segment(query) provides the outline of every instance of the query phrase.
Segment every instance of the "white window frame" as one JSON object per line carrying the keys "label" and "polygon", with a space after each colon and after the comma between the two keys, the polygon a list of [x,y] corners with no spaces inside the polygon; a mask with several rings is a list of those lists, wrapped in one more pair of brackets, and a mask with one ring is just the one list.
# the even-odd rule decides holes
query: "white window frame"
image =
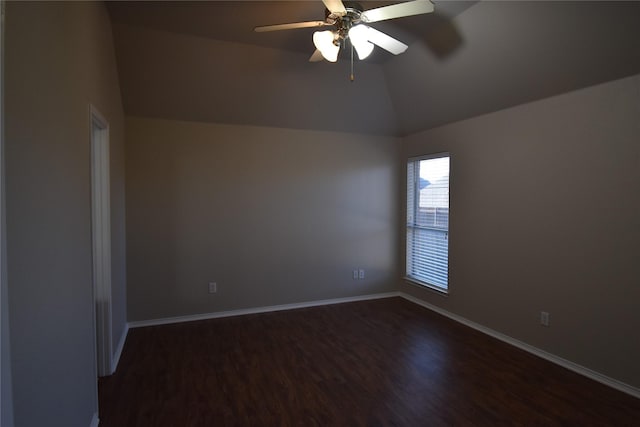
{"label": "white window frame", "polygon": [[[432,283],[410,274],[411,264],[413,257],[410,250],[408,237],[410,230],[416,228],[411,219],[415,217],[418,204],[419,196],[418,174],[414,172],[412,186],[409,182],[409,168],[410,164],[419,162],[424,160],[428,160],[447,157],[449,160],[449,207],[450,205],[451,167],[452,158],[451,153],[447,152],[437,153],[413,157],[407,159],[405,173],[407,180],[407,187],[405,193],[405,206],[406,210],[405,221],[405,274],[404,279],[409,282],[438,292],[446,296],[449,292],[450,281],[449,278],[449,258],[450,224],[448,221],[447,226],[446,234],[447,242],[447,275],[446,286]],[[409,197],[409,192],[413,189],[414,193],[412,198]],[[413,216],[409,215],[413,209]],[[413,202],[413,206],[409,205]]]}

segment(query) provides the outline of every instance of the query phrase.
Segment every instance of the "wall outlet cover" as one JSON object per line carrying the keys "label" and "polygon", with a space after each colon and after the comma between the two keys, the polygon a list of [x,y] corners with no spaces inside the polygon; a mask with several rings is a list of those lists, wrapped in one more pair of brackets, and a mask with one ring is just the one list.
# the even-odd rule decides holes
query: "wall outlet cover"
{"label": "wall outlet cover", "polygon": [[548,327],[550,322],[550,315],[548,312],[542,311],[540,313],[540,324],[544,326]]}

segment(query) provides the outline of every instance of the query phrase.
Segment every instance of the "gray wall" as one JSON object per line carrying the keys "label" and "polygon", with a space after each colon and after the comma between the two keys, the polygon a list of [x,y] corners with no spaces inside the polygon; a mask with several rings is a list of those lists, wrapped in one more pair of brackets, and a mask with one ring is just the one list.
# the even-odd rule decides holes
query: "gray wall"
{"label": "gray wall", "polygon": [[0,295],[2,318],[0,319],[1,327],[1,352],[0,359],[1,363],[0,368],[0,382],[1,386],[0,395],[0,426],[13,426],[13,403],[12,390],[10,341],[8,293],[7,282],[6,255],[6,241],[5,236],[6,232],[4,193],[4,189],[2,192],[2,210],[1,217],[2,225],[1,254],[0,252],[2,267],[0,282]]}
{"label": "gray wall", "polygon": [[[13,410],[12,387],[10,357],[10,345],[9,314],[6,259],[6,214],[5,181],[4,128],[4,52],[4,18],[0,24],[0,311],[1,315],[0,320],[0,426],[13,426]],[[1,12],[4,16],[5,3],[0,4]]]}
{"label": "gray wall", "polygon": [[[636,387],[640,387],[640,343],[638,339],[640,288],[638,281],[640,274],[640,146],[640,76],[634,76],[415,134],[404,140],[405,157],[445,151],[451,152],[450,294],[444,297],[406,283],[400,284],[400,290],[517,339]],[[539,326],[540,310],[551,312],[551,327]]]}
{"label": "gray wall", "polygon": [[[5,188],[4,135],[4,124],[2,121],[0,128],[2,143],[0,147],[0,303],[1,305],[0,310],[1,314],[0,323],[0,352],[0,426],[13,426],[13,404],[12,393],[10,340],[8,292],[7,281],[6,254],[6,211]],[[4,33],[0,36],[4,39]]]}
{"label": "gray wall", "polygon": [[7,4],[6,25],[6,67],[5,72],[7,241],[9,301],[15,424],[21,427],[38,426],[87,427],[97,407],[94,318],[91,271],[90,156],[89,103],[94,104],[110,123],[112,152],[114,303],[114,330],[117,340],[124,325],[125,286],[124,269],[123,119],[109,19],[104,4],[95,2],[61,3],[12,3]]}
{"label": "gray wall", "polygon": [[[135,118],[127,118],[127,203],[128,313],[131,321],[360,295],[394,290],[398,261],[398,140],[353,134],[224,125]],[[360,267],[366,270],[365,280],[352,280],[352,269]],[[218,282],[218,293],[210,296],[206,290],[208,281]]]}

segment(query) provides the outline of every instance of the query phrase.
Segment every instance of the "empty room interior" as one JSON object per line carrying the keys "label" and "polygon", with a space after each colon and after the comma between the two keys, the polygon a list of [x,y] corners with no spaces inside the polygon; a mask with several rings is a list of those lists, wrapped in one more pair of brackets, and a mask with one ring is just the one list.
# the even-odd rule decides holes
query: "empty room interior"
{"label": "empty room interior", "polygon": [[2,2],[2,99],[0,359],[1,427],[256,426],[640,425],[640,1],[368,1],[294,1]]}

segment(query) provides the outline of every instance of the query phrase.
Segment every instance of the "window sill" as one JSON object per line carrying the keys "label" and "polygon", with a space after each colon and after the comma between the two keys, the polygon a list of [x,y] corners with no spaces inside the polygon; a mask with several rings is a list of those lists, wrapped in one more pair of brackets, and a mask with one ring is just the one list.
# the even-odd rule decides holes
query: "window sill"
{"label": "window sill", "polygon": [[442,296],[448,296],[448,291],[434,285],[424,282],[418,280],[407,276],[406,275],[403,279],[408,283],[415,286],[425,289],[429,290]]}

